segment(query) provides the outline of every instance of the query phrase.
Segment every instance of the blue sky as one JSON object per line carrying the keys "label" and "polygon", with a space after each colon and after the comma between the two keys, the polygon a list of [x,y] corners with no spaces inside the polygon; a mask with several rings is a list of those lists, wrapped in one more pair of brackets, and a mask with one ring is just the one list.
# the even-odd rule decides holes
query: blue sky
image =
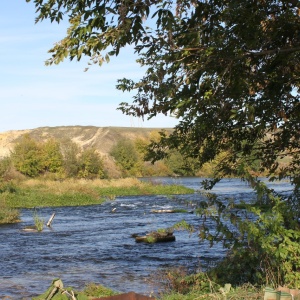
{"label": "blue sky", "polygon": [[61,126],[76,125],[142,127],[173,127],[176,123],[176,118],[160,116],[150,121],[144,121],[124,115],[117,108],[120,102],[131,102],[131,96],[115,89],[117,79],[125,77],[135,79],[141,77],[143,73],[138,64],[136,64],[132,49],[129,47],[117,57],[112,59],[109,64],[105,64],[101,67],[94,65],[87,72],[83,72],[87,65],[87,60],[80,62],[66,60],[59,65],[45,67],[44,62],[51,56],[47,51],[52,47],[54,43],[64,37],[67,24],[51,24],[47,21],[35,25],[35,9],[33,3],[26,3],[26,0],[7,0],[1,2],[0,21],[0,101],[1,105],[0,116],[0,132],[15,130],[31,129],[46,126]]}

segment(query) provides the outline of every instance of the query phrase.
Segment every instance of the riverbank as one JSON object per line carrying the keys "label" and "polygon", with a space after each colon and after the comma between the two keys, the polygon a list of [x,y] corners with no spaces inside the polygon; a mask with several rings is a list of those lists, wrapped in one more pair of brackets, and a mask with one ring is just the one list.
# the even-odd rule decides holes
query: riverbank
{"label": "riverbank", "polygon": [[[194,274],[187,276],[181,276],[170,281],[170,272],[168,277],[163,278],[164,282],[168,282],[170,284],[166,288],[165,292],[161,291],[161,293],[155,295],[151,293],[144,296],[156,297],[152,299],[163,300],[175,300],[216,299],[221,299],[242,300],[240,299],[255,300],[262,299],[264,296],[264,288],[259,288],[255,287],[250,284],[247,284],[233,288],[229,283],[222,287],[211,281],[205,273]],[[69,287],[63,287],[62,280],[57,279],[53,280],[52,284],[46,292],[39,296],[32,298],[32,300],[45,299],[53,291],[53,287],[59,282],[61,286],[60,290],[56,290],[55,299],[64,299],[64,297],[60,297],[61,292],[67,292],[75,295],[76,299],[81,299],[85,300],[103,297],[107,297],[120,294],[121,293],[115,291],[100,284],[91,283],[86,285],[83,290],[77,291]]]}
{"label": "riverbank", "polygon": [[[201,264],[201,270],[205,267],[205,262],[211,262],[224,254],[223,250],[215,246],[213,250],[205,243],[201,243],[197,234],[190,235],[186,232],[180,231],[176,232],[176,243],[167,244],[138,244],[131,237],[133,233],[141,233],[165,227],[170,227],[183,218],[181,214],[158,214],[152,213],[153,209],[181,208],[203,201],[202,196],[199,192],[188,195],[168,196],[117,197],[100,205],[47,208],[38,208],[39,216],[46,221],[55,210],[56,214],[52,229],[46,228],[43,233],[25,233],[20,230],[33,222],[32,215],[33,209],[21,209],[22,223],[2,227],[0,239],[6,242],[2,246],[0,268],[2,275],[0,290],[8,295],[18,292],[23,291],[24,295],[37,295],[44,292],[53,278],[62,278],[63,282],[75,288],[82,289],[84,283],[93,282],[100,283],[117,291],[128,292],[123,288],[128,288],[139,293],[148,294],[152,289],[152,285],[144,284],[148,277],[149,273],[154,274],[164,266],[187,266],[193,268]],[[247,200],[252,198],[252,190],[240,181],[228,180],[217,185],[214,192],[227,197],[237,195]],[[195,276],[196,281],[188,294],[176,290],[167,295],[165,299],[209,299],[201,296],[201,291],[196,291],[198,282],[200,290],[204,281]],[[163,184],[174,183],[192,187],[195,191],[199,185],[200,179],[196,178],[172,179],[166,178]],[[187,214],[183,217],[191,224],[195,226],[199,225],[199,214]],[[175,283],[184,282],[173,273],[167,272],[173,276],[168,278]],[[234,299],[263,299],[249,297],[239,298]],[[215,296],[221,297],[220,292],[216,290]],[[185,288],[185,283],[177,286]],[[165,288],[161,290],[166,293]]]}
{"label": "riverbank", "polygon": [[[186,232],[181,230],[176,233],[176,243],[172,244],[167,243],[148,245],[136,243],[131,234],[147,232],[153,230],[172,226],[183,218],[187,218],[189,222],[196,225],[199,217],[195,214],[157,214],[150,212],[156,208],[178,207],[183,208],[191,197],[199,197],[194,192],[193,194],[173,196],[165,195],[150,195],[117,197],[113,200],[109,200],[97,205],[92,205],[61,207],[40,207],[19,210],[22,222],[16,224],[1,226],[0,239],[6,242],[1,246],[0,257],[0,297],[9,296],[13,299],[19,299],[18,295],[23,294],[25,299],[29,299],[44,292],[54,278],[61,278],[66,285],[81,290],[86,283],[93,282],[100,283],[116,291],[127,293],[131,290],[141,294],[151,292],[151,286],[145,281],[152,272],[164,265],[190,264],[195,265],[199,259],[195,252],[199,252],[201,247],[197,235],[191,236]],[[34,225],[34,214],[35,210],[45,224],[52,213],[56,213],[51,228],[44,226],[43,232],[24,232],[24,228]]]}
{"label": "riverbank", "polygon": [[93,205],[100,204],[108,200],[114,200],[117,196],[152,195],[164,195],[187,194],[193,193],[195,190],[179,185],[166,185],[149,182],[142,182],[136,178],[127,178],[123,179],[103,180],[85,180],[81,179],[77,180],[73,179],[61,181],[57,181],[38,179],[31,179],[20,181],[11,181],[6,183],[2,183],[2,187],[0,193],[1,212],[0,217],[0,224],[19,222],[19,217],[17,209],[25,208],[48,207],[73,206]]}

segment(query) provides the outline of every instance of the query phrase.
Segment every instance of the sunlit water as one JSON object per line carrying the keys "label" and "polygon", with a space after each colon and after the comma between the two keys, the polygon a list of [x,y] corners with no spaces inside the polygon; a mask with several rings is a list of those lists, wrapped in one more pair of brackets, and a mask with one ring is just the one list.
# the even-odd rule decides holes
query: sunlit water
{"label": "sunlit water", "polygon": [[[77,289],[82,289],[89,281],[101,284],[121,292],[133,291],[148,294],[155,288],[149,281],[149,276],[162,268],[182,265],[189,268],[203,269],[211,262],[219,259],[226,253],[220,245],[210,249],[208,243],[200,242],[196,233],[191,235],[185,231],[175,231],[176,242],[151,244],[136,243],[131,235],[136,233],[140,234],[161,228],[169,227],[183,219],[196,227],[200,224],[201,218],[195,214],[155,214],[150,211],[154,209],[184,208],[190,210],[194,209],[192,205],[205,198],[199,193],[201,178],[151,178],[150,181],[157,181],[167,184],[181,184],[195,189],[195,194],[172,197],[162,196],[148,196],[120,197],[101,205],[78,207],[42,208],[37,212],[46,222],[55,210],[56,215],[52,225],[52,229],[45,228],[42,233],[28,233],[21,231],[25,226],[33,225],[33,210],[23,209],[21,215],[22,222],[17,224],[0,226],[0,299],[6,296],[16,299],[28,299],[44,292],[55,278],[61,278],[66,286],[71,286]],[[249,200],[255,197],[251,189],[244,183],[238,180],[230,179],[217,184],[213,191],[223,197],[233,197],[237,199]],[[279,191],[287,191],[291,189],[287,182],[271,184],[273,188]]]}

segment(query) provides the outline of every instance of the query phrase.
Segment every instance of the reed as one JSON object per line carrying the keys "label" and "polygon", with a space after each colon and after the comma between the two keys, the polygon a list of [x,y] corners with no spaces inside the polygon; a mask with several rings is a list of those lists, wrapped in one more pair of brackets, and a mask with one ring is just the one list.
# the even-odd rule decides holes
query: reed
{"label": "reed", "polygon": [[36,209],[33,214],[34,223],[37,230],[37,231],[41,232],[43,230],[44,226],[44,220],[41,218],[40,217],[37,212]]}

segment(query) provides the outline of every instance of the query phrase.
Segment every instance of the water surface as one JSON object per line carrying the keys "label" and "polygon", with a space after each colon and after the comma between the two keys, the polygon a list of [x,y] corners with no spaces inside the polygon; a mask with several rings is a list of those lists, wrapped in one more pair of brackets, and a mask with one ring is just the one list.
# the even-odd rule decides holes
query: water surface
{"label": "water surface", "polygon": [[[26,225],[33,225],[33,211],[29,209],[22,209],[21,214],[22,223],[0,226],[0,297],[9,296],[13,299],[29,299],[45,291],[54,278],[61,278],[66,286],[82,289],[89,282],[99,283],[121,292],[133,291],[148,294],[155,288],[149,282],[149,275],[154,274],[158,269],[181,265],[190,268],[204,269],[208,263],[221,258],[226,253],[219,245],[212,249],[206,242],[200,242],[196,234],[191,235],[185,231],[175,231],[176,242],[151,244],[136,243],[131,235],[136,233],[140,234],[161,228],[169,227],[184,219],[196,227],[200,224],[201,218],[195,214],[155,214],[150,211],[155,209],[186,208],[190,210],[194,209],[191,204],[204,199],[199,192],[201,178],[151,178],[166,184],[181,184],[195,189],[195,193],[190,195],[180,195],[175,197],[159,196],[146,196],[120,197],[100,205],[77,207],[43,208],[38,209],[39,216],[47,221],[55,210],[56,215],[51,229],[47,228],[41,233],[28,233],[21,231]],[[212,191],[224,197],[234,197],[248,200],[254,197],[252,190],[244,183],[239,180],[229,179],[217,184]],[[286,183],[274,183],[274,187],[279,190],[287,190],[291,187]],[[208,226],[212,225],[208,219]]]}

